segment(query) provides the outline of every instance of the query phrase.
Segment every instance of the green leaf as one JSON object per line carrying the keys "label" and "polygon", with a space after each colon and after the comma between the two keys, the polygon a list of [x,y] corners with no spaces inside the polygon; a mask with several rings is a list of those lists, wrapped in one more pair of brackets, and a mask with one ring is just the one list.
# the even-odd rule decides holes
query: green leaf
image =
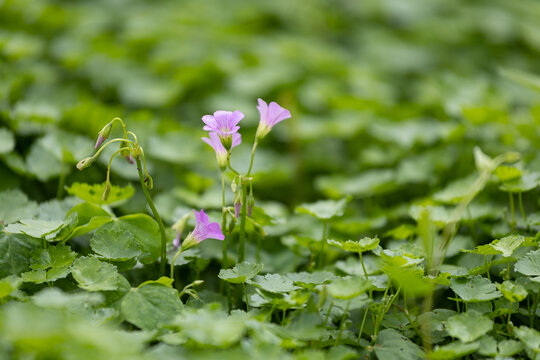
{"label": "green leaf", "polygon": [[133,258],[139,256],[141,252],[133,234],[126,230],[122,230],[114,226],[112,227],[100,227],[94,234],[90,242],[90,246],[95,253],[104,258],[114,260],[125,261]]}
{"label": "green leaf", "polygon": [[56,236],[64,227],[68,225],[65,221],[54,220],[48,221],[42,220],[24,219],[26,220],[21,220],[17,223],[8,225],[5,229],[6,232],[10,233],[27,235],[36,238],[43,238],[49,241],[54,241]]}
{"label": "green leaf", "polygon": [[514,329],[514,333],[518,339],[530,349],[536,353],[540,352],[540,334],[537,330],[523,326]]}
{"label": "green leaf", "polygon": [[317,285],[326,284],[338,278],[337,276],[327,271],[316,271],[312,273],[305,272],[295,273],[289,273],[285,275],[289,280],[293,281],[294,284],[305,288],[310,289]]}
{"label": "green leaf", "polygon": [[460,298],[467,302],[488,301],[503,296],[497,289],[495,285],[488,279],[478,275],[468,278],[455,278],[451,280],[450,287]]}
{"label": "green leaf", "polygon": [[39,209],[37,203],[29,200],[27,196],[23,192],[18,189],[13,189],[11,190],[7,190],[0,192],[0,209],[0,219],[4,224],[8,224],[16,222],[22,219],[30,219],[37,215]]}
{"label": "green leaf", "polygon": [[253,263],[244,262],[236,265],[233,269],[221,269],[218,276],[221,279],[231,283],[244,283],[248,280],[256,276],[262,269],[262,265]]}
{"label": "green leaf", "polygon": [[499,240],[495,240],[489,245],[502,254],[503,257],[510,257],[514,251],[516,249],[522,245],[525,241],[525,237],[518,235],[510,235]]}
{"label": "green leaf", "polygon": [[12,132],[5,128],[0,128],[0,154],[6,154],[14,150],[15,146],[15,140],[14,136]]}
{"label": "green leaf", "polygon": [[510,180],[503,183],[500,187],[501,190],[506,192],[517,193],[526,192],[536,188],[540,183],[540,173],[535,172],[533,173],[522,174],[522,176],[516,179]]}
{"label": "green leaf", "polygon": [[464,343],[457,341],[441,346],[436,346],[433,351],[427,354],[427,358],[431,360],[448,360],[453,359],[462,358],[467,355],[475,352],[480,346],[478,342],[470,343]]}
{"label": "green leaf", "polygon": [[449,184],[442,190],[437,192],[433,195],[433,199],[441,202],[447,204],[456,204],[462,201],[467,194],[469,193],[472,186],[476,179],[476,175],[472,175],[465,178],[454,181]]}
{"label": "green leaf", "polygon": [[331,239],[327,240],[328,244],[338,247],[346,251],[358,253],[361,253],[375,249],[379,244],[380,240],[377,237],[373,238],[365,237],[357,241],[348,240],[344,242],[333,240]]}
{"label": "green leaf", "polygon": [[436,309],[431,312],[424,313],[418,316],[417,319],[418,325],[424,336],[430,336],[432,343],[436,344],[444,340],[448,335],[446,331],[446,322],[448,318],[453,316],[457,313],[455,311],[447,309]]}
{"label": "green leaf", "polygon": [[130,292],[125,296],[121,304],[121,311],[126,320],[142,329],[149,330],[158,328],[161,324],[169,322],[180,313],[183,307],[182,303],[176,290],[160,284],[147,284],[137,288],[132,288]]}
{"label": "green leaf", "polygon": [[505,280],[498,288],[506,299],[512,302],[519,302],[525,299],[528,294],[526,289],[521,285],[513,282],[509,280]]}
{"label": "green leaf", "polygon": [[450,317],[447,321],[447,331],[449,335],[458,339],[465,343],[471,342],[481,337],[493,328],[493,321],[487,317],[475,311],[468,311],[468,312]]}
{"label": "green leaf", "polygon": [[328,285],[328,291],[331,296],[338,299],[351,299],[356,297],[364,293],[369,290],[373,286],[371,282],[363,277],[355,276],[356,277],[345,278],[337,280]]}
{"label": "green leaf", "polygon": [[130,184],[125,187],[121,187],[112,185],[107,200],[103,200],[102,197],[106,183],[97,184],[77,183],[73,183],[71,186],[66,188],[67,192],[71,195],[77,196],[79,198],[92,204],[103,205],[118,206],[132,197],[134,193],[134,189]]}
{"label": "green leaf", "polygon": [[117,290],[117,279],[118,275],[116,267],[114,265],[99,261],[98,259],[91,257],[80,257],[73,263],[72,272],[71,271],[73,277],[81,288],[90,291],[98,291]]}
{"label": "green leaf", "polygon": [[13,291],[18,289],[22,282],[22,281],[19,277],[12,275],[5,277],[2,279],[0,279],[0,300],[10,295]]}
{"label": "green leaf", "polygon": [[503,165],[499,165],[495,170],[495,174],[498,178],[499,180],[504,182],[507,181],[516,179],[520,177],[521,177],[522,173],[519,169],[513,166]]}
{"label": "green leaf", "polygon": [[424,358],[421,348],[399,332],[393,329],[385,329],[378,334],[376,343],[374,347],[374,350],[378,360],[412,360],[416,359],[420,360]]}
{"label": "green leaf", "polygon": [[[101,226],[96,232],[100,234],[97,240],[93,241],[93,245],[102,253],[101,256],[114,256],[125,257],[135,253],[135,248],[133,242],[141,253],[137,258],[142,264],[150,264],[159,258],[161,249],[161,239],[158,225],[150,216],[143,214],[137,214],[120,217]],[[119,237],[115,237],[114,234],[124,234]],[[102,241],[109,241],[108,246]],[[133,237],[125,234],[127,233],[132,234]],[[106,237],[100,239],[101,236]]]}
{"label": "green leaf", "polygon": [[299,206],[295,209],[297,213],[308,214],[317,218],[321,220],[328,220],[343,215],[348,200],[349,199],[345,198],[338,201],[332,200],[320,200],[314,203],[307,204],[303,204]]}
{"label": "green leaf", "polygon": [[67,276],[71,271],[70,267],[73,261],[76,257],[76,253],[71,250],[71,248],[63,244],[59,244],[55,246],[50,246],[45,249],[37,249],[32,252],[31,267],[32,271],[26,272],[22,274],[22,279],[26,282],[40,283],[53,281]]}
{"label": "green leaf", "polygon": [[539,277],[540,275],[540,249],[536,249],[538,250],[531,251],[518,260],[515,265],[514,268],[515,271],[528,276]]}
{"label": "green leaf", "polygon": [[104,224],[112,220],[111,214],[100,207],[96,205],[85,202],[75,206],[67,213],[66,217],[75,214],[78,222],[66,239],[74,238],[90,232],[98,228]]}
{"label": "green leaf", "polygon": [[211,309],[203,308],[199,309],[187,308],[172,320],[170,326],[181,331],[175,336],[181,336],[180,343],[189,340],[200,347],[223,348],[229,347],[241,340],[246,330],[246,325],[245,316],[237,311],[233,311],[230,316],[218,309]]}
{"label": "green leaf", "polygon": [[0,232],[0,254],[3,254],[0,257],[0,276],[4,277],[8,275],[18,275],[29,269],[31,256],[34,249],[41,246],[40,241],[31,237],[24,235],[19,235]]}
{"label": "green leaf", "polygon": [[288,279],[284,276],[279,274],[267,274],[263,276],[258,275],[252,280],[249,281],[250,284],[269,292],[274,293],[286,293],[296,289],[292,281]]}

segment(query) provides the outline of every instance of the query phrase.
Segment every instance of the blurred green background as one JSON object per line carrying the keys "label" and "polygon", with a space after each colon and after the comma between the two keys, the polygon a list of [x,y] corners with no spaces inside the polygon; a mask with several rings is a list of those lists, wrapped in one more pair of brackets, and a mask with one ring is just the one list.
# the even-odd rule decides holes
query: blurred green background
{"label": "blurred green background", "polygon": [[[243,111],[247,117],[241,122],[244,145],[234,150],[232,162],[237,168],[246,168],[257,118],[256,99],[275,100],[292,111],[293,118],[277,126],[257,152],[255,163],[257,198],[278,200],[289,207],[323,197],[339,197],[350,194],[366,201],[356,202],[358,213],[374,212],[388,204],[397,205],[428,195],[452,180],[473,172],[472,149],[476,144],[491,156],[512,149],[523,153],[532,170],[540,168],[536,142],[540,117],[539,94],[508,79],[501,68],[516,77],[514,70],[537,72],[540,49],[540,4],[536,1],[438,1],[434,0],[334,1],[146,1],[124,0],[68,1],[1,0],[0,5],[0,189],[20,187],[32,198],[41,201],[56,197],[62,176],[68,185],[75,181],[104,182],[104,161],[81,174],[74,169],[76,161],[91,154],[98,130],[113,117],[121,116],[138,135],[149,157],[159,202],[168,221],[174,220],[175,203],[188,207],[219,207],[219,180],[213,151],[202,142],[201,116],[219,109]],[[119,184],[136,179],[137,171],[119,159],[113,167],[112,183]],[[122,211],[145,208],[140,193]]]}

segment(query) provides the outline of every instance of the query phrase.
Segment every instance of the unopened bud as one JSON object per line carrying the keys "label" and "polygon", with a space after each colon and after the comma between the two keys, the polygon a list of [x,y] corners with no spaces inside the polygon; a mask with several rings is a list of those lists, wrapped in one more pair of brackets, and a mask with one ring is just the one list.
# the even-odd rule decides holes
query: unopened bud
{"label": "unopened bud", "polygon": [[92,165],[95,160],[95,158],[93,157],[88,157],[79,161],[76,166],[78,170],[82,170]]}
{"label": "unopened bud", "polygon": [[251,217],[252,211],[255,203],[255,199],[254,199],[253,195],[250,194],[247,199],[247,214],[250,218]]}
{"label": "unopened bud", "polygon": [[98,137],[97,141],[95,145],[95,149],[99,148],[104,141],[108,138],[112,129],[112,122],[110,122],[102,128],[100,132],[98,133]]}
{"label": "unopened bud", "polygon": [[242,205],[242,201],[241,194],[242,190],[241,190],[234,193],[234,198],[233,202],[234,206],[235,217],[238,218],[240,214],[240,212]]}

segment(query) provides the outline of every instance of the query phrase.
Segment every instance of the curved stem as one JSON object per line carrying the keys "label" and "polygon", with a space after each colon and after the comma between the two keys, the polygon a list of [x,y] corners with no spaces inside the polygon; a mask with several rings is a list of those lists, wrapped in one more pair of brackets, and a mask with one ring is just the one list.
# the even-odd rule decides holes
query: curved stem
{"label": "curved stem", "polygon": [[359,256],[363,270],[365,278],[369,280],[369,278],[364,264],[362,252],[359,252]]}
{"label": "curved stem", "polygon": [[246,233],[245,228],[247,213],[247,192],[246,185],[244,179],[241,179],[241,192],[242,200],[240,218],[240,232],[239,239],[238,262],[240,263],[244,262],[245,258],[245,243]]}
{"label": "curved stem", "polygon": [[123,129],[124,138],[128,139],[127,138],[127,134],[125,122],[120,118],[117,117],[110,121],[111,124],[115,122],[115,121],[119,121],[120,122]]}
{"label": "curved stem", "polygon": [[173,281],[174,283],[174,265],[178,256],[182,253],[182,248],[180,245],[180,248],[173,258],[172,263],[171,261],[170,272],[170,277]]}
{"label": "curved stem", "polygon": [[258,144],[258,139],[256,138],[253,145],[252,150],[250,162],[250,165],[247,173],[247,177],[249,177],[251,173],[252,168],[254,160],[254,156],[256,148]]}
{"label": "curved stem", "polygon": [[343,326],[346,316],[347,316],[350,304],[350,300],[348,300],[342,317],[340,323],[338,335],[337,337],[334,345],[337,345],[341,339],[342,334],[343,330]]}
{"label": "curved stem", "polygon": [[230,152],[227,157],[227,165],[230,170],[236,175],[239,175],[239,172],[232,168],[231,164],[230,163]]}
{"label": "curved stem", "polygon": [[106,142],[101,146],[93,156],[97,158],[102,151],[109,145],[115,142],[124,142],[134,145],[134,143],[130,140],[125,139],[121,138],[114,138],[116,139],[112,139]]}
{"label": "curved stem", "polygon": [[145,183],[143,173],[141,169],[141,162],[139,157],[134,157],[137,165],[137,169],[139,176],[140,183],[144,194],[148,204],[158,224],[160,230],[161,236],[161,257],[160,270],[162,274],[165,274],[165,269],[167,260],[166,255],[166,249],[167,239],[165,229],[161,218],[151,198]]}

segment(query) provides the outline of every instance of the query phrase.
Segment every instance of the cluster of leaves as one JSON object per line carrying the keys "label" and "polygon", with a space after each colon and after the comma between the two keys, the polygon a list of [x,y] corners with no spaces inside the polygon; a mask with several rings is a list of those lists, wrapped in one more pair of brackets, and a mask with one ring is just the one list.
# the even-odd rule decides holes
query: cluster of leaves
{"label": "cluster of leaves", "polygon": [[[535,358],[540,349],[540,269],[538,191],[540,168],[537,126],[540,122],[540,78],[527,74],[537,65],[540,7],[536,1],[382,1],[337,2],[292,0],[239,2],[203,1],[122,1],[0,0],[0,311],[0,358],[132,359],[351,358],[403,359],[508,358]],[[138,179],[136,170],[125,161],[113,160],[110,196],[103,201],[105,161],[81,173],[75,171],[75,162],[91,153],[97,132],[114,117],[122,116],[140,137],[155,184],[153,192],[159,212],[169,226],[181,218],[184,234],[195,224],[185,216],[194,208],[206,208],[215,221],[221,216],[221,184],[211,149],[201,142],[200,117],[219,108],[240,109],[246,114],[242,129],[255,131],[255,98],[276,99],[294,114],[258,150],[253,169],[256,205],[247,224],[246,262],[236,264],[238,229],[230,233],[228,268],[222,268],[221,243],[208,241],[179,255],[174,282],[159,271],[160,231],[144,201],[143,192],[129,184]],[[240,145],[233,167],[247,169],[251,149]],[[174,230],[169,228],[168,261],[172,262]]]}

